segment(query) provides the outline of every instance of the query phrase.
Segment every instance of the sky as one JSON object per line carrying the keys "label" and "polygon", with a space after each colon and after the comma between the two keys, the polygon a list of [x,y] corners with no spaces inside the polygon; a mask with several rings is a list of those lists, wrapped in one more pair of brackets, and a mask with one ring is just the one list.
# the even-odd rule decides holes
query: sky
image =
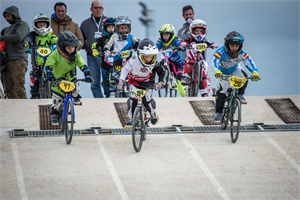
{"label": "sky", "polygon": [[[193,0],[189,1],[185,0],[140,0],[151,10],[150,17],[154,21],[149,31],[149,38],[155,41],[159,38],[159,30],[161,26],[167,23],[172,24],[175,28],[177,32],[185,22],[182,16],[182,7],[189,5],[193,6],[195,14],[195,19],[201,19],[207,22],[207,38],[220,46],[223,46],[226,34],[234,30],[240,32],[245,39],[243,48],[253,59],[258,69],[262,81],[254,82],[250,82],[246,90],[246,96],[300,95],[300,64],[299,59],[300,55],[299,24],[300,0]],[[103,0],[104,15],[115,17],[124,15],[129,17],[132,22],[132,34],[141,39],[146,38],[146,30],[140,21],[142,7],[138,4],[139,0],[129,0],[125,1],[117,0]],[[50,17],[54,11],[53,8],[57,0],[21,0],[17,1],[13,0],[0,0],[0,10],[2,14],[6,8],[13,5],[19,8],[21,18],[28,23],[32,31],[32,20],[38,14],[43,13]],[[89,18],[91,14],[90,9],[92,1],[74,0],[65,0],[67,7],[67,14],[80,26],[85,19]],[[80,93],[83,98],[93,98],[89,83],[81,83]],[[207,49],[207,61],[209,65],[211,78],[211,85],[216,88],[216,80],[210,65],[210,61],[215,50]],[[29,75],[31,68],[30,55],[29,62],[25,85],[28,98],[30,98]],[[0,31],[9,25],[1,14],[0,21]],[[86,63],[86,54],[84,50],[79,50],[80,53]],[[78,69],[78,78],[82,78],[83,74]],[[246,72],[249,72],[246,68],[242,65]],[[155,91],[153,97],[158,96]]]}

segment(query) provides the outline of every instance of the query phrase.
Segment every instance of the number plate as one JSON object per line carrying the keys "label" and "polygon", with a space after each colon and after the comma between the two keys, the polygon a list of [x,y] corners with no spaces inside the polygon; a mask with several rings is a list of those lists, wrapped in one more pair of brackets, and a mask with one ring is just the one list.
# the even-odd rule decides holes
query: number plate
{"label": "number plate", "polygon": [[36,52],[40,57],[44,58],[48,57],[51,53],[52,52],[50,48],[48,47],[39,47],[36,51]]}
{"label": "number plate", "polygon": [[74,90],[75,88],[75,84],[73,82],[67,81],[61,81],[61,83],[59,83],[59,87],[65,92],[70,92]]}
{"label": "number plate", "polygon": [[247,80],[246,78],[241,78],[233,76],[229,78],[230,84],[231,86],[235,88],[239,88],[243,87],[243,86]]}
{"label": "number plate", "polygon": [[130,51],[128,50],[129,51],[125,51],[121,53],[120,52],[120,56],[123,58],[126,58],[130,56]]}
{"label": "number plate", "polygon": [[135,94],[137,98],[143,98],[145,96],[146,92],[146,90],[139,89],[141,90],[134,90]]}
{"label": "number plate", "polygon": [[205,43],[201,44],[194,44],[193,46],[196,51],[201,52],[205,50],[206,50],[207,46],[207,44]]}

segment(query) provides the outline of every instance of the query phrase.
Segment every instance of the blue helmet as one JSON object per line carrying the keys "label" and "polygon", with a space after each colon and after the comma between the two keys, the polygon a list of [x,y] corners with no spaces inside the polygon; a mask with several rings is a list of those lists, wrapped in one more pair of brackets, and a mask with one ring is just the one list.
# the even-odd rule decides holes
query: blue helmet
{"label": "blue helmet", "polygon": [[103,20],[102,25],[102,30],[105,35],[109,37],[115,33],[115,31],[111,32],[108,32],[106,28],[107,28],[108,25],[114,25],[115,27],[115,23],[116,19],[112,17],[108,18],[107,18]]}
{"label": "blue helmet", "polygon": [[[230,57],[235,58],[239,55],[242,50],[244,39],[242,35],[238,32],[236,31],[232,31],[228,33],[224,39],[224,42],[225,50]],[[236,52],[231,52],[231,49],[229,48],[229,44],[234,44],[239,45],[238,51]]]}

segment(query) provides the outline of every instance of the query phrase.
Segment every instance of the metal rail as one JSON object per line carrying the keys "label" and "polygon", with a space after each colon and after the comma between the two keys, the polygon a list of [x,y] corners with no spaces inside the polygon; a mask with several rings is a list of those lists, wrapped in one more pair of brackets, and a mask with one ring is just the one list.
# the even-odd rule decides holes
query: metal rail
{"label": "metal rail", "polygon": [[[153,127],[147,128],[147,134],[170,134],[181,133],[179,134],[186,133],[227,133],[231,130],[228,126],[226,130],[222,130],[220,126],[190,126],[174,125],[170,127]],[[240,131],[243,132],[266,132],[287,131],[300,131],[300,124],[282,124],[266,125],[263,123],[253,123],[255,124],[241,126]],[[107,129],[99,127],[92,127],[89,129],[74,130],[74,135],[78,136],[79,135],[83,136],[84,135],[99,135],[97,134],[106,135],[131,135],[131,130],[120,128],[115,128]],[[9,132],[11,138],[30,137],[58,136],[63,136],[63,133],[59,130],[33,130],[15,129]]]}

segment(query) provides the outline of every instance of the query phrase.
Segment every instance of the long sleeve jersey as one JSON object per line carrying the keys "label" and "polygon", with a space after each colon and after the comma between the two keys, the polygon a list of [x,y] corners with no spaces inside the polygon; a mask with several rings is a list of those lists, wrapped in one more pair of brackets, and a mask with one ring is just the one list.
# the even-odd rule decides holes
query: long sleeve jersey
{"label": "long sleeve jersey", "polygon": [[181,40],[180,38],[176,36],[173,41],[168,46],[164,46],[163,43],[162,39],[160,38],[157,40],[156,45],[157,46],[159,50],[166,50],[168,49],[173,50],[173,54],[172,55],[169,59],[171,62],[176,63],[182,66],[184,65],[184,61],[183,63],[181,52],[178,51],[178,49],[180,46]]}
{"label": "long sleeve jersey", "polygon": [[[199,42],[194,40],[194,39],[190,37],[186,38],[188,39],[181,41],[189,45],[205,43],[209,46],[210,46],[215,43],[211,41],[205,38],[204,38]],[[190,61],[188,60],[196,60],[197,53],[196,53],[194,49],[187,49],[186,52],[186,56],[187,56],[185,61],[188,62]],[[206,60],[206,58],[205,54],[206,50],[200,53],[202,54],[204,60]]]}
{"label": "long sleeve jersey", "polygon": [[[98,38],[96,42],[97,42],[96,49],[99,49],[99,51],[103,52],[104,47],[108,42],[110,38],[111,37],[109,37],[105,35],[106,36],[100,36],[102,37]],[[105,70],[109,70],[111,67],[111,65],[110,65],[104,61],[104,56],[102,56],[102,68],[107,69]],[[112,48],[113,50],[113,47]]]}
{"label": "long sleeve jersey", "polygon": [[212,69],[213,67],[214,73],[216,70],[220,70],[223,74],[228,75],[235,71],[238,66],[239,62],[243,62],[246,67],[251,73],[256,72],[258,72],[258,69],[257,69],[255,64],[251,57],[243,50],[241,52],[236,58],[232,58],[226,53],[225,48],[224,46],[223,46],[218,49],[217,49],[215,53],[212,57],[211,64]]}
{"label": "long sleeve jersey", "polygon": [[128,50],[132,49],[135,45],[135,42],[133,40],[137,41],[137,40],[133,35],[129,35],[127,39],[125,40],[121,40],[116,32],[111,37],[110,39],[104,47],[104,51],[108,49],[109,50],[111,50],[112,46],[114,47],[114,51],[117,52],[121,51]]}
{"label": "long sleeve jersey", "polygon": [[133,57],[129,59],[125,66],[122,68],[121,72],[120,79],[125,80],[128,74],[128,83],[142,89],[152,89],[154,88],[155,80],[155,76],[157,72],[158,77],[159,75],[158,81],[163,81],[163,80],[165,76],[165,72],[163,68],[160,63],[157,62],[155,66],[153,67],[151,71],[149,71],[144,67],[136,56],[133,56]]}
{"label": "long sleeve jersey", "polygon": [[[52,45],[56,45],[57,41],[57,37],[53,32],[49,32],[46,36],[42,36],[38,35],[35,31],[33,31],[26,37],[25,42],[33,43],[39,46],[45,47],[49,47],[52,48]],[[32,65],[35,64],[36,64],[39,66],[41,66],[43,63],[44,59],[41,57],[37,55],[36,56],[36,63],[33,63],[33,61],[31,61]],[[35,55],[35,52],[32,52],[33,56]]]}
{"label": "long sleeve jersey", "polygon": [[[76,65],[81,67],[79,67],[83,73],[89,71],[88,67],[86,66],[84,61],[81,56],[79,52],[77,50],[77,56],[75,60],[76,61],[72,63],[68,60],[60,53],[58,49],[55,50],[55,51],[50,54],[47,60],[45,65],[49,67],[52,71],[55,78],[63,78],[67,79],[76,77],[76,75],[75,71]],[[70,75],[68,74],[73,73]]]}

